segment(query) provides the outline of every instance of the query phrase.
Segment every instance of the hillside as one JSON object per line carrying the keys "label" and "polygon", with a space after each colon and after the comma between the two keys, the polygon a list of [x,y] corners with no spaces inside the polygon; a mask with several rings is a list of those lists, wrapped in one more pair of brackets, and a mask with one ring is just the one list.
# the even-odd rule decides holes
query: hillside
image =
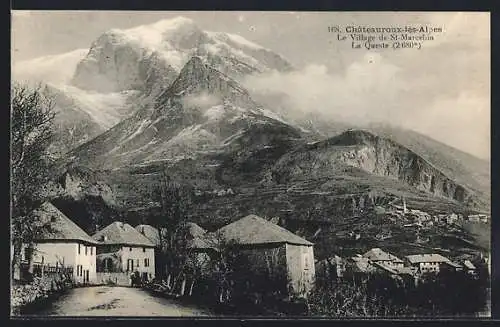
{"label": "hillside", "polygon": [[322,141],[308,144],[285,155],[278,161],[272,171],[272,177],[278,184],[291,180],[301,180],[339,174],[347,167],[355,167],[372,174],[398,180],[416,189],[421,190],[440,197],[444,197],[455,201],[473,206],[484,206],[485,204],[472,189],[458,183],[447,176],[432,164],[414,152],[387,138],[380,137],[366,131],[356,130],[350,130],[335,137]]}

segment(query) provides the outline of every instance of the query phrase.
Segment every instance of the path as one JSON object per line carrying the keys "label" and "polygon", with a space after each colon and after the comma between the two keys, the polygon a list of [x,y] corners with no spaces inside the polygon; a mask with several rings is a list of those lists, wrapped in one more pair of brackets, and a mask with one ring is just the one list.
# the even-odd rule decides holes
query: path
{"label": "path", "polygon": [[198,316],[208,316],[212,315],[208,311],[197,308],[193,306],[191,307],[178,303],[173,300],[156,297],[139,288],[101,286],[97,287],[79,288],[70,290],[68,294],[61,296],[56,302],[52,304],[50,309],[45,310],[36,314],[45,316],[49,315],[60,316],[165,316],[176,317],[185,316],[189,317]]}

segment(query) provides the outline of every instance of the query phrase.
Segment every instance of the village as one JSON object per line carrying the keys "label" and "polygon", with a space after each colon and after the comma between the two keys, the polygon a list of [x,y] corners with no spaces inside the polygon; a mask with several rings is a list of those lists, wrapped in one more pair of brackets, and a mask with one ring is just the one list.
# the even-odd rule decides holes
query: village
{"label": "village", "polygon": [[[489,276],[491,269],[489,254],[485,254],[473,259],[451,259],[436,252],[410,254],[400,258],[393,254],[378,247],[350,256],[342,256],[338,252],[320,260],[315,255],[313,243],[268,220],[255,215],[248,215],[211,232],[192,222],[184,222],[174,241],[175,249],[166,248],[164,238],[168,237],[167,232],[146,224],[139,224],[135,227],[125,222],[116,221],[101,229],[93,235],[88,234],[50,202],[44,202],[34,213],[49,226],[48,231],[36,238],[34,246],[23,246],[20,268],[14,274],[14,280],[22,281],[34,276],[50,281],[46,287],[53,290],[59,288],[62,281],[78,287],[102,285],[126,287],[141,287],[161,296],[180,298],[213,293],[217,303],[224,304],[239,296],[253,303],[265,302],[265,294],[278,294],[289,302],[305,301],[318,284],[367,281],[374,276],[382,276],[403,287],[416,287],[429,276],[444,276],[455,273],[461,274],[472,280],[477,280],[482,273],[480,267],[486,268]],[[449,224],[464,218],[454,213],[432,217],[420,211],[407,209],[405,202],[401,210],[414,221],[406,225]],[[167,265],[164,259],[168,251],[177,253],[175,264]],[[480,224],[485,218],[479,214],[466,218]]]}

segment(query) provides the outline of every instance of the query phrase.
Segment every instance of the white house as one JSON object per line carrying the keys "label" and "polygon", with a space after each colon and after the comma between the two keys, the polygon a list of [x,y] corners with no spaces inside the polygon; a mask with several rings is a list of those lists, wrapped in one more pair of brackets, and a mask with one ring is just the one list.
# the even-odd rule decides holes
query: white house
{"label": "white house", "polygon": [[421,273],[439,273],[441,268],[443,264],[449,265],[451,262],[451,260],[439,254],[423,254],[409,255],[405,257],[406,260],[409,265],[417,269]]}
{"label": "white house", "polygon": [[97,250],[97,271],[105,273],[126,273],[130,275],[135,272],[138,272],[143,280],[150,280],[155,278],[155,244],[129,224],[121,222],[114,222],[92,236],[95,241],[99,241],[100,245]]}
{"label": "white house", "polygon": [[[49,202],[45,202],[40,207],[33,211],[33,215],[37,215],[46,228],[44,232],[40,236],[35,239],[33,258],[35,264],[46,266],[72,268],[73,272],[73,281],[84,284],[96,282],[96,246],[99,244],[87,234],[83,230]],[[27,260],[30,255],[30,249],[25,246],[22,255],[22,260]]]}

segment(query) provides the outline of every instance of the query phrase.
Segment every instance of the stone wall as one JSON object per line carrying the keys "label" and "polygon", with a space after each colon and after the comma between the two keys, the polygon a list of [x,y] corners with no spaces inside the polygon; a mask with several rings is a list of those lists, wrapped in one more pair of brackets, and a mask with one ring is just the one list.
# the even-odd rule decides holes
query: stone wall
{"label": "stone wall", "polygon": [[114,284],[120,286],[131,286],[131,284],[130,273],[118,272],[97,272],[96,275],[97,284]]}

